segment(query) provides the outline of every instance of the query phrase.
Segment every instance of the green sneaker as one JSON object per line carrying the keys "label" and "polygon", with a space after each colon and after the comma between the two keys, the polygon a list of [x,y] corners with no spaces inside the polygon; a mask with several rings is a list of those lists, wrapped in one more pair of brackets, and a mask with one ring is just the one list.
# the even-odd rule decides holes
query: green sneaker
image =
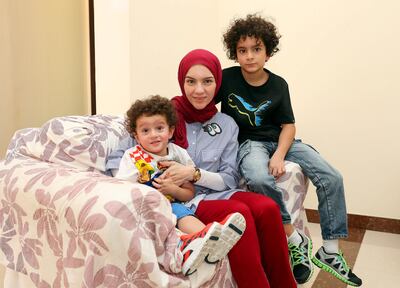
{"label": "green sneaker", "polygon": [[330,273],[337,278],[343,282],[349,285],[358,287],[362,285],[362,280],[355,275],[351,270],[347,264],[343,256],[342,252],[336,253],[327,253],[324,249],[324,247],[321,247],[312,259],[313,263],[320,268]]}
{"label": "green sneaker", "polygon": [[297,246],[291,243],[288,244],[289,250],[290,262],[295,279],[298,284],[303,284],[310,280],[313,273],[314,268],[310,260],[312,256],[312,242],[310,238],[300,232],[298,232],[302,239],[302,242]]}

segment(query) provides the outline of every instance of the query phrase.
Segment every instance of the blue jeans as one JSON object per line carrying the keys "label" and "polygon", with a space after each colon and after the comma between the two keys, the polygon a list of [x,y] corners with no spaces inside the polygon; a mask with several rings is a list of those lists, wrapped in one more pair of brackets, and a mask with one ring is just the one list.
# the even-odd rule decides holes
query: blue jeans
{"label": "blue jeans", "polygon": [[[320,218],[322,237],[325,240],[343,238],[348,236],[346,204],[345,201],[343,180],[341,174],[325,160],[320,155],[315,149],[299,140],[295,140],[292,144],[284,159],[299,164],[304,174],[309,178],[316,188],[318,200],[318,209]],[[264,142],[247,140],[240,145],[238,158],[240,171],[242,175],[245,179],[249,188],[253,191],[263,194],[272,198],[280,207],[283,223],[286,224],[291,223],[291,218],[284,204],[282,191],[276,184],[274,177],[268,173],[268,163],[270,158],[277,149],[277,142]]]}

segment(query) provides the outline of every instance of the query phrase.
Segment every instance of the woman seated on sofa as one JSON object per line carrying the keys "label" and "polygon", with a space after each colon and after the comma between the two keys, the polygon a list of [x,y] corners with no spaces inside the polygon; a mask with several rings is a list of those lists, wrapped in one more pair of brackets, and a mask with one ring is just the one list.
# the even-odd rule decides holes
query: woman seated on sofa
{"label": "woman seated on sofa", "polygon": [[[289,263],[287,242],[280,216],[279,208],[274,201],[265,196],[251,192],[237,190],[239,177],[236,161],[238,146],[237,138],[238,128],[232,118],[217,111],[215,105],[214,98],[221,84],[222,71],[218,58],[209,51],[198,49],[190,52],[181,60],[178,72],[178,79],[182,94],[173,99],[179,118],[174,134],[175,144],[179,145],[187,150],[197,167],[185,166],[173,162],[163,163],[169,166],[168,170],[153,184],[157,188],[162,188],[165,176],[171,179],[178,185],[186,181],[196,182],[196,197],[187,204],[203,222],[222,221],[228,214],[239,212],[246,218],[246,232],[228,254],[232,273],[239,287],[297,287]],[[118,169],[118,162],[124,151],[120,150],[111,156],[107,164],[107,168],[113,170]]]}

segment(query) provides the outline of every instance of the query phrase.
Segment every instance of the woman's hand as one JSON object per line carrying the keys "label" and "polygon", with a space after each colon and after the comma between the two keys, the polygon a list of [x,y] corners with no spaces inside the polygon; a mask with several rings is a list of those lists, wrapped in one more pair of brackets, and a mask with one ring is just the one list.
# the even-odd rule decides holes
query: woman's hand
{"label": "woman's hand", "polygon": [[179,186],[173,183],[172,179],[168,178],[164,179],[159,179],[162,177],[157,177],[159,178],[154,179],[152,183],[155,188],[164,195],[169,195],[173,197],[176,197],[175,193],[179,190]]}
{"label": "woman's hand", "polygon": [[180,186],[184,183],[193,180],[193,176],[195,169],[193,166],[186,166],[181,164],[174,161],[163,161],[161,164],[169,168],[158,178],[165,179],[171,179],[174,184],[178,186]]}

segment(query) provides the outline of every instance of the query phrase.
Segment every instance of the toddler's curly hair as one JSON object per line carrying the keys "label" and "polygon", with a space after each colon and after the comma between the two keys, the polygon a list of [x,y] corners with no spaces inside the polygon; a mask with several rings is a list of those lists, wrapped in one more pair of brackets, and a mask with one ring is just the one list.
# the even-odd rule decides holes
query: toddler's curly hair
{"label": "toddler's curly hair", "polygon": [[237,44],[240,39],[248,37],[254,37],[260,40],[265,44],[267,56],[272,57],[275,53],[279,51],[278,44],[281,37],[278,32],[276,26],[272,23],[266,20],[262,17],[256,14],[249,14],[244,18],[234,19],[231,24],[223,35],[223,41],[224,45],[227,55],[230,60],[237,60]]}
{"label": "toddler's curly hair", "polygon": [[138,118],[142,116],[148,116],[161,115],[165,117],[168,125],[172,127],[176,125],[177,119],[175,108],[170,100],[170,99],[163,97],[159,95],[152,95],[147,98],[143,100],[137,100],[134,102],[126,113],[125,126],[127,130],[132,137],[136,132],[136,124]]}

